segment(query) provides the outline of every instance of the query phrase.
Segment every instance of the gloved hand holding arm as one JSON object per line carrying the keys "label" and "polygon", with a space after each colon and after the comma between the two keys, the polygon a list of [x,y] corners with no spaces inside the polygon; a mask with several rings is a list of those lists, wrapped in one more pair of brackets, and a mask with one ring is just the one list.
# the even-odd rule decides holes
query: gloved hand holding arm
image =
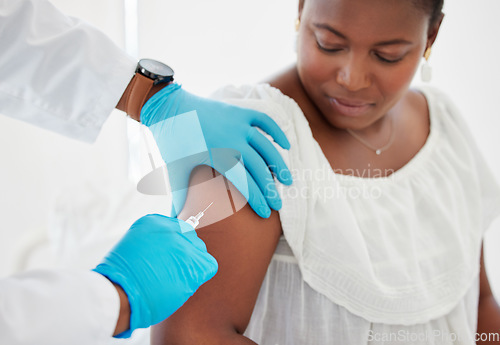
{"label": "gloved hand holding arm", "polygon": [[135,74],[116,107],[126,112],[133,118],[145,124],[152,131],[168,170],[170,183],[173,194],[173,207],[171,213],[174,217],[182,210],[186,196],[189,178],[193,169],[200,165],[209,165],[227,178],[240,192],[259,216],[266,218],[270,216],[270,207],[276,210],[281,209],[281,202],[271,172],[275,174],[281,183],[292,184],[292,177],[281,156],[276,149],[257,128],[268,134],[283,148],[288,149],[290,144],[279,126],[268,116],[260,112],[198,97],[182,89],[180,85],[172,83],[174,72],[169,66],[151,59],[142,59],[139,63]]}
{"label": "gloved hand holding arm", "polygon": [[217,261],[207,252],[206,247],[202,240],[198,238],[195,231],[182,233],[181,228],[191,226],[181,220],[158,215],[148,215],[135,222],[123,238],[94,270],[105,276],[112,282],[124,291],[130,305],[130,325],[127,324],[126,304],[123,303],[123,293],[121,293],[122,310],[115,333],[120,332],[116,337],[129,337],[136,328],[146,328],[162,321],[175,312],[201,285],[214,276],[217,270]]}
{"label": "gloved hand holding arm", "polygon": [[288,149],[290,145],[284,133],[272,119],[263,113],[196,96],[184,90],[177,84],[170,84],[159,91],[145,103],[141,113],[141,122],[151,129],[167,167],[173,196],[172,216],[178,215],[184,204],[191,171],[198,165],[207,165],[212,167],[231,181],[247,200],[249,204],[260,217],[267,218],[270,214],[270,207],[276,210],[281,209],[281,202],[271,170],[280,182],[288,185],[292,183],[292,177],[280,154],[271,143],[257,128],[261,129],[272,137],[281,147]]}

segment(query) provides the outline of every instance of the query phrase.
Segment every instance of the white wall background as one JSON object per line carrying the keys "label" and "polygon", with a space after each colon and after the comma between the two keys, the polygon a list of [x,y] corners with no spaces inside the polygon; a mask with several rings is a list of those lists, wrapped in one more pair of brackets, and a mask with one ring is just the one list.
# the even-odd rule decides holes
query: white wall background
{"label": "white wall background", "polygon": [[[36,267],[56,264],[55,259],[86,267],[93,265],[135,218],[149,211],[163,211],[163,199],[138,196],[126,175],[128,160],[125,117],[118,112],[110,118],[96,144],[86,145],[0,116],[0,153],[2,168],[0,172],[0,216],[3,222],[0,232],[0,276],[9,274],[23,267]],[[155,58],[166,62],[176,70],[176,79],[192,92],[204,95],[227,83],[241,84],[257,82],[282,69],[294,61],[293,45],[297,0],[259,0],[245,1],[223,0],[138,0],[138,56]],[[445,9],[446,16],[431,58],[434,74],[433,84],[447,91],[460,107],[492,169],[500,182],[500,106],[500,48],[497,38],[500,34],[500,2],[496,0],[446,0]],[[65,13],[83,18],[103,30],[121,47],[125,44],[124,0],[52,0]],[[496,221],[488,235],[487,256],[489,271],[496,289],[500,292],[500,221]],[[17,261],[19,251],[39,247],[31,258]],[[93,253],[87,260],[79,260],[79,254],[83,250]],[[62,229],[76,235],[64,237]]]}

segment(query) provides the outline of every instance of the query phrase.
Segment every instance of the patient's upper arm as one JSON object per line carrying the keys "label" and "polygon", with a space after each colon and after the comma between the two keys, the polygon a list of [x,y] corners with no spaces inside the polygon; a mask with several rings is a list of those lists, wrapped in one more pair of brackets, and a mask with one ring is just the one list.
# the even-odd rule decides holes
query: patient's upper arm
{"label": "patient's upper arm", "polygon": [[[175,313],[168,319],[152,329],[152,344],[210,344],[237,343],[237,340],[247,327],[258,293],[281,233],[281,226],[278,213],[273,211],[269,219],[263,219],[257,216],[247,204],[241,208],[246,199],[228,182],[220,175],[214,178],[215,172],[207,166],[196,168],[191,178],[186,204],[178,218],[186,219],[202,210],[213,201],[215,202],[206,212],[197,229],[198,236],[206,243],[208,251],[217,259],[219,266],[218,272],[214,278],[205,284]],[[225,187],[229,186],[229,194]]]}

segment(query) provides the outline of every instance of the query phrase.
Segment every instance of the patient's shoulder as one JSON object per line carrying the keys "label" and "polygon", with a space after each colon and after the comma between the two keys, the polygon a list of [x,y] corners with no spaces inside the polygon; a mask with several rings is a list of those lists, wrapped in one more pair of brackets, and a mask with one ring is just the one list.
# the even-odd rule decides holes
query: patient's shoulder
{"label": "patient's shoulder", "polygon": [[285,69],[284,70],[273,76],[267,81],[268,84],[275,88],[279,90],[285,95],[293,99],[295,99],[300,93],[300,82],[297,74],[297,70],[295,66]]}
{"label": "patient's shoulder", "polygon": [[[215,240],[227,244],[227,240],[229,236],[237,236],[252,237],[257,234],[254,228],[267,229],[269,233],[275,233],[271,238],[279,237],[281,233],[281,225],[277,212],[273,211],[272,216],[268,219],[260,218],[250,207],[245,198],[229,180],[209,166],[201,165],[194,169],[191,176],[185,205],[179,215],[179,219],[186,219],[190,216],[196,214],[210,205],[204,216],[200,221],[198,234],[203,238],[213,229],[217,229],[217,233],[224,231],[228,232],[227,237],[220,237],[216,236]],[[267,236],[263,236],[260,241],[265,241]]]}

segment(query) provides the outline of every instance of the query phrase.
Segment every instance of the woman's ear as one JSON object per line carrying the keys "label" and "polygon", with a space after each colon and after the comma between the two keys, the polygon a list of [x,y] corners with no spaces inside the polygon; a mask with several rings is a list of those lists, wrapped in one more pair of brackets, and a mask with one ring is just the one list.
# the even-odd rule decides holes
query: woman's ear
{"label": "woman's ear", "polygon": [[432,27],[429,28],[428,35],[428,42],[427,47],[431,47],[434,43],[436,39],[442,22],[444,17],[444,13],[441,13],[441,15],[439,17],[432,26]]}

